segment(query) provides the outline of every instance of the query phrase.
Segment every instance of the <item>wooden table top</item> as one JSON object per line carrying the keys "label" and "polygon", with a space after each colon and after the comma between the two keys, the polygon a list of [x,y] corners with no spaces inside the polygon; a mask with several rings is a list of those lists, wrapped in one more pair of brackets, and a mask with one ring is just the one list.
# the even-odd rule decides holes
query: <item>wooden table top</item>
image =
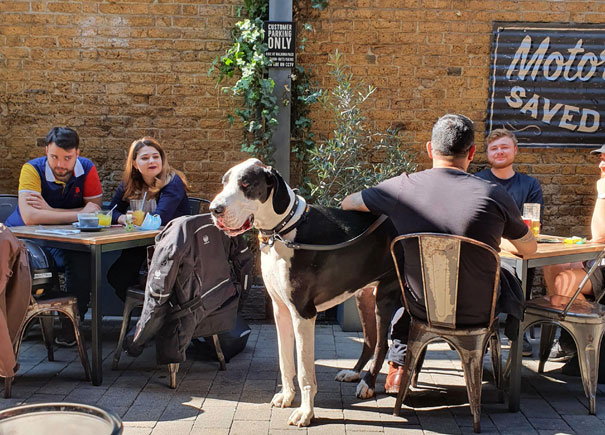
{"label": "wooden table top", "polygon": [[521,258],[526,259],[532,259],[553,257],[571,254],[577,254],[595,252],[605,249],[605,243],[588,242],[581,244],[569,244],[563,242],[564,238],[555,236],[540,236],[547,240],[552,240],[557,242],[538,243],[538,247],[536,252],[525,256],[519,256],[506,251],[500,251],[500,257],[517,259]]}
{"label": "wooden table top", "polygon": [[143,239],[154,237],[162,230],[136,230],[128,232],[123,226],[114,226],[102,229],[95,232],[87,232],[81,231],[75,234],[54,234],[39,232],[36,230],[67,229],[72,230],[77,229],[70,225],[31,225],[29,226],[18,226],[9,228],[12,233],[17,237],[33,239],[41,239],[88,245],[97,245]]}

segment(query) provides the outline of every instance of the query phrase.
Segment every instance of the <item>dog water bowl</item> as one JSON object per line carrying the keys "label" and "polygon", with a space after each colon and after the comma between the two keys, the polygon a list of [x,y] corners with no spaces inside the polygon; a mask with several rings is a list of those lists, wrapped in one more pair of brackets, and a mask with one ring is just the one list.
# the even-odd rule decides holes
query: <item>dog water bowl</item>
{"label": "dog water bowl", "polygon": [[0,434],[21,435],[54,435],[58,434],[65,435],[87,434],[104,435],[122,435],[123,427],[121,420],[114,414],[96,407],[82,404],[60,402],[62,403],[48,403],[25,405],[7,409],[0,412]]}

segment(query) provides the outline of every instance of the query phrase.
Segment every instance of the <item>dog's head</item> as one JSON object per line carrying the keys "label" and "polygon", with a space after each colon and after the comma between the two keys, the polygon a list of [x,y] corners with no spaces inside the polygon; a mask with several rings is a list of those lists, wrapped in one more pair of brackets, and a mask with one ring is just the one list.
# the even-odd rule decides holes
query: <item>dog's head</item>
{"label": "dog's head", "polygon": [[281,220],[280,216],[286,212],[294,194],[278,172],[274,169],[265,165],[258,159],[249,159],[228,170],[222,178],[223,189],[214,199],[209,207],[216,226],[232,237],[247,231],[256,222],[256,227],[262,229],[271,229]]}

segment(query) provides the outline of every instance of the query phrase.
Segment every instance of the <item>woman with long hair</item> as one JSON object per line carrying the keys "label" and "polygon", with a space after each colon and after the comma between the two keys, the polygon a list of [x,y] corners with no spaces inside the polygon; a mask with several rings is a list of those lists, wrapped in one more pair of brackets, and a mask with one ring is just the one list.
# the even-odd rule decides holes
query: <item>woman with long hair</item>
{"label": "woman with long hair", "polygon": [[[175,218],[190,214],[190,207],[186,192],[188,188],[187,180],[183,173],[170,167],[167,160],[165,152],[160,143],[150,137],[144,137],[133,142],[130,146],[122,180],[113,197],[110,207],[116,206],[112,214],[112,223],[126,225],[126,213],[132,200],[140,199],[155,200],[157,207],[151,212],[160,216],[162,226]],[[110,284],[115,288],[117,296],[124,300],[127,288],[138,282],[140,269],[146,258],[146,248],[132,248],[124,251],[115,263],[111,266],[107,277]]]}

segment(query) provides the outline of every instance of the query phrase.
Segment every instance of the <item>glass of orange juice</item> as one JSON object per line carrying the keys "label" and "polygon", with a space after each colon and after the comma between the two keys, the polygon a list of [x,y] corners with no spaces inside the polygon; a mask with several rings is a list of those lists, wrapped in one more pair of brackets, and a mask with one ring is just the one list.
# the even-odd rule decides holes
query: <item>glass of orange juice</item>
{"label": "glass of orange juice", "polygon": [[133,225],[139,226],[143,223],[145,216],[144,205],[144,201],[140,199],[131,199],[130,202],[130,208],[132,211]]}
{"label": "glass of orange juice", "polygon": [[99,220],[99,226],[106,227],[107,227],[111,226],[112,214],[108,210],[106,211],[99,211],[97,212],[97,216]]}

